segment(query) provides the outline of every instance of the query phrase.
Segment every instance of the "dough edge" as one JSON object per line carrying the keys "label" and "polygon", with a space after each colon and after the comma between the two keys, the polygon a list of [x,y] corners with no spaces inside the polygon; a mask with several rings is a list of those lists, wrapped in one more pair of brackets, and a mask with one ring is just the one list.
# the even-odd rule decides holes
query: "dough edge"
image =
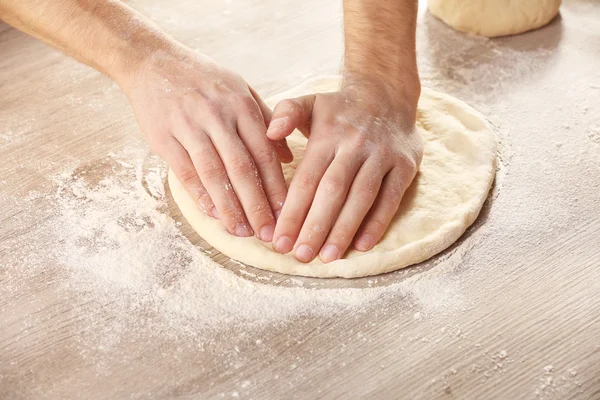
{"label": "dough edge", "polygon": [[[239,238],[231,236],[219,221],[203,215],[195,203],[182,186],[170,168],[168,174],[168,181],[172,195],[182,214],[195,231],[216,249],[232,259],[263,270],[292,275],[325,278],[339,277],[344,278],[355,278],[382,274],[404,268],[426,260],[448,248],[459,239],[477,218],[493,184],[497,165],[497,155],[491,159],[491,172],[486,186],[480,192],[473,195],[470,200],[463,205],[460,214],[462,218],[447,222],[424,238],[404,245],[396,249],[383,252],[368,252],[350,259],[342,259],[326,264],[317,259],[307,264],[296,262],[290,263],[290,255],[280,254],[273,251],[265,252],[263,244],[255,237]],[[497,141],[494,130],[483,115],[462,101],[450,96],[431,89],[423,88],[422,95],[433,95],[468,111],[479,118],[494,138],[494,145]],[[319,77],[314,80],[325,80],[329,77]],[[234,246],[227,246],[232,240]],[[494,154],[498,150],[494,147]],[[242,241],[246,243],[241,247]]]}

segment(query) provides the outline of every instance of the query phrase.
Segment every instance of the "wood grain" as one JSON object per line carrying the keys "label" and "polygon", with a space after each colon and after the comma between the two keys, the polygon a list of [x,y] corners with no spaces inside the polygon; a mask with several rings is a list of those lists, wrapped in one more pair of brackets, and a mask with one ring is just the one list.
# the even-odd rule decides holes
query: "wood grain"
{"label": "wood grain", "polygon": [[[389,292],[379,303],[329,316],[300,316],[254,331],[216,332],[200,351],[196,342],[185,336],[175,338],[154,333],[135,337],[119,336],[113,308],[97,300],[63,293],[61,287],[68,278],[63,270],[50,264],[41,274],[31,270],[31,260],[44,256],[41,224],[53,214],[53,178],[68,162],[99,179],[112,174],[105,155],[124,149],[145,146],[124,95],[107,78],[1,23],[0,29],[0,399],[73,398],[184,398],[315,399],[319,398],[600,399],[600,147],[592,133],[600,123],[600,49],[598,45],[600,4],[590,0],[565,0],[559,17],[545,28],[523,35],[490,41],[458,34],[425,12],[419,16],[419,62],[424,84],[458,97],[482,111],[498,129],[504,167],[496,185],[496,192],[473,229],[445,256],[460,255],[460,262],[450,271],[435,260],[379,278],[379,286],[439,275],[452,284],[462,305],[459,309],[428,310],[406,294]],[[342,53],[340,2],[239,0],[234,2],[137,0],[128,3],[148,15],[178,39],[242,74],[264,97],[292,87],[309,77],[338,72]],[[167,209],[193,244],[208,248],[184,222],[170,199]],[[323,287],[368,287],[368,279],[319,281]],[[97,335],[113,335],[118,339],[108,351],[87,346]],[[245,279],[238,265],[215,252],[213,258]],[[269,273],[271,285],[294,286],[288,277]],[[268,274],[245,267],[259,278]]]}

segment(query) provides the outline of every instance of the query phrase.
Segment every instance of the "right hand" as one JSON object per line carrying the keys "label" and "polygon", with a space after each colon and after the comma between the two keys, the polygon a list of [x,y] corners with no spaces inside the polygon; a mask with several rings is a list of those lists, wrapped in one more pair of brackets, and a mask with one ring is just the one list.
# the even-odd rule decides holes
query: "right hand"
{"label": "right hand", "polygon": [[405,190],[409,187],[419,168],[423,152],[423,141],[415,126],[420,87],[418,76],[410,80],[411,84],[398,86],[380,78],[346,73],[338,91],[308,95],[282,101],[275,108],[267,136],[273,140],[281,140],[298,128],[308,139],[305,154],[290,184],[289,195],[275,231],[274,250],[285,254],[293,249],[295,257],[302,262],[310,262],[320,253],[321,262],[327,263],[342,258],[351,244],[359,251],[369,251],[380,241],[400,206]]}
{"label": "right hand", "polygon": [[179,180],[204,213],[220,220],[230,233],[240,237],[254,235],[267,243],[272,240],[276,220],[283,206],[287,190],[280,162],[291,162],[292,155],[284,139],[274,143],[266,137],[266,128],[272,112],[241,77],[223,68],[207,57],[186,49],[178,49],[149,57],[122,87],[129,99],[140,127],[146,135],[153,150],[168,163]]}

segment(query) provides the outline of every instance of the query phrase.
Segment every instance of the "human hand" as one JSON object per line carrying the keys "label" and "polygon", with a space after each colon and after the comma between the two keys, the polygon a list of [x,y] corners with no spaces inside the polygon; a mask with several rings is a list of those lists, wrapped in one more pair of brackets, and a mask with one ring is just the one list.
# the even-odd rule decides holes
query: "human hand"
{"label": "human hand", "polygon": [[282,208],[287,191],[280,162],[291,162],[292,155],[284,140],[273,142],[266,137],[266,124],[270,119],[271,111],[242,78],[218,65],[209,58],[183,48],[153,55],[136,71],[133,77],[122,86],[129,99],[140,127],[146,135],[153,150],[170,165],[178,179],[206,214],[219,219],[229,232],[240,237],[250,236],[254,233],[263,241],[271,242],[277,216]]}
{"label": "human hand", "polygon": [[397,210],[403,195],[415,176],[422,158],[423,142],[415,127],[416,109],[420,88],[418,77],[412,90],[404,89],[396,90],[376,80],[366,79],[346,79],[338,92],[315,94],[282,101],[275,107],[267,135],[272,140],[281,140],[298,128],[308,139],[305,155],[292,180],[285,203],[274,233],[274,248],[277,252],[286,253],[292,250],[299,261],[310,262],[318,254],[323,262],[330,262],[342,257],[354,239],[354,248],[360,251],[370,250],[381,239]]}

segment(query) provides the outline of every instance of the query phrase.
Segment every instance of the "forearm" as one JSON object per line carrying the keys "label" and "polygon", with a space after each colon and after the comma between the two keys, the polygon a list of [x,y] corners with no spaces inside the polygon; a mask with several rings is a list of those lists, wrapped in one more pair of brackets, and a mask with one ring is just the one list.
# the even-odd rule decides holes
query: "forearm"
{"label": "forearm", "polygon": [[415,44],[417,11],[418,5],[416,0],[344,0],[344,21],[345,41],[344,80],[357,79],[356,77],[376,77],[395,88],[420,92],[420,87],[417,69]]}
{"label": "forearm", "polygon": [[42,40],[48,44],[112,77],[120,84],[144,59],[158,50],[171,48],[177,46],[176,42],[158,29],[152,22],[118,0],[95,1],[91,0],[0,0],[0,18],[14,27]]}

